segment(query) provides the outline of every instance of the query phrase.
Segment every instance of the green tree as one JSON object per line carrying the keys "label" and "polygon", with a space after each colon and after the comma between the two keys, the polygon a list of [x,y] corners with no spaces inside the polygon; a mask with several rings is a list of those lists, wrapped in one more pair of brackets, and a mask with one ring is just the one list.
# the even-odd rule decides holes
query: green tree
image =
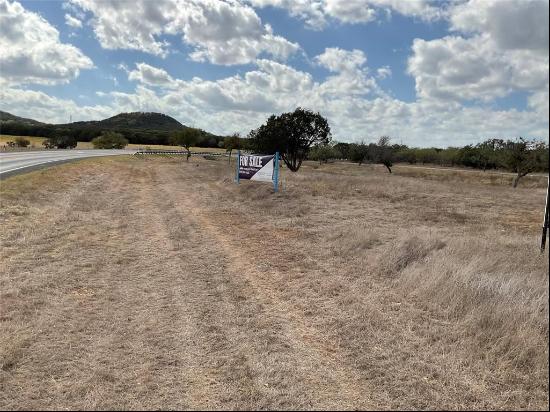
{"label": "green tree", "polygon": [[339,153],[340,153],[342,159],[349,159],[349,154],[350,146],[352,146],[348,143],[342,142],[338,142],[332,147]]}
{"label": "green tree", "polygon": [[548,145],[543,142],[533,140],[529,141],[521,137],[516,141],[507,140],[504,144],[503,163],[506,168],[517,174],[513,180],[513,188],[517,187],[519,180],[528,174],[538,170],[547,170],[548,166]]}
{"label": "green tree", "polygon": [[95,138],[91,141],[95,149],[122,149],[128,145],[128,141],[122,134],[113,132],[104,132],[102,135]]}
{"label": "green tree", "polygon": [[358,143],[354,143],[350,145],[349,150],[349,161],[356,162],[360,165],[368,160],[369,151],[368,146],[363,142]]}
{"label": "green tree", "polygon": [[58,135],[50,137],[42,142],[45,148],[51,149],[55,148],[60,149],[71,149],[77,147],[77,141],[75,137],[66,135]]}
{"label": "green tree", "polygon": [[315,144],[327,144],[331,141],[330,127],[327,120],[319,114],[299,107],[294,112],[288,113],[284,113],[278,116],[272,115],[265,124],[256,129],[251,131],[249,135],[253,142],[254,149],[260,152],[269,153],[279,152],[284,162],[290,170],[294,172],[298,171],[303,161],[306,157],[311,147]]}
{"label": "green tree", "polygon": [[378,163],[382,164],[388,169],[389,173],[392,173],[391,167],[393,166],[394,152],[392,148],[389,143],[391,139],[389,136],[381,136],[378,141],[374,149],[374,153],[373,160]]}
{"label": "green tree", "polygon": [[317,145],[312,147],[309,153],[308,157],[310,160],[314,160],[319,161],[320,165],[323,162],[328,164],[328,160],[342,157],[341,154],[334,146],[328,145]]}
{"label": "green tree", "polygon": [[204,133],[201,129],[191,128],[187,128],[178,131],[173,134],[171,138],[171,144],[183,147],[187,150],[187,155],[186,160],[188,161],[191,155],[190,147],[194,146],[204,137]]}
{"label": "green tree", "polygon": [[229,155],[229,163],[231,163],[231,158],[233,149],[234,150],[240,150],[241,148],[241,138],[239,134],[235,133],[231,135],[224,138],[223,142],[223,146],[228,153]]}
{"label": "green tree", "polygon": [[402,147],[395,153],[396,159],[395,157],[396,162],[406,162],[410,164],[415,164],[417,161],[416,155],[416,151],[414,148]]}

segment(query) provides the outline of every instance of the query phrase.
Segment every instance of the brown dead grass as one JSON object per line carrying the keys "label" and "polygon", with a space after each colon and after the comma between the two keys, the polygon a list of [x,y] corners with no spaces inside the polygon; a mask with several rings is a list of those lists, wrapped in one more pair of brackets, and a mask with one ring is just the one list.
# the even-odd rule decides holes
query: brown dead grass
{"label": "brown dead grass", "polygon": [[284,191],[274,194],[270,185],[247,182],[235,186],[227,160],[207,161],[200,159],[113,157],[68,164],[0,181],[1,260],[0,285],[0,408],[7,409],[439,409],[548,409],[548,258],[538,253],[537,242],[545,191],[539,188],[498,186],[490,182],[386,174],[377,168],[345,164],[307,165],[295,175],[283,170]]}

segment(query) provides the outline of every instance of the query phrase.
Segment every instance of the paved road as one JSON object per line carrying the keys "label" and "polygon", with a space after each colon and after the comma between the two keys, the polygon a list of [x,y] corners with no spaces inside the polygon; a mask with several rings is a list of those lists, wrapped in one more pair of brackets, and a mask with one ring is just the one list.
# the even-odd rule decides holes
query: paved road
{"label": "paved road", "polygon": [[50,164],[91,157],[135,154],[135,150],[73,150],[58,150],[19,152],[0,153],[0,177],[5,177],[12,174],[24,172],[32,170],[36,168]]}

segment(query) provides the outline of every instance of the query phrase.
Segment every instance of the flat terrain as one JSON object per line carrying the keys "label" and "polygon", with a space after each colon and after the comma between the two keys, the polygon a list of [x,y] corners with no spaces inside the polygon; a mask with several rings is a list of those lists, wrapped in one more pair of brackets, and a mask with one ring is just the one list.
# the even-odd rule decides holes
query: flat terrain
{"label": "flat terrain", "polygon": [[306,165],[296,174],[282,170],[284,191],[274,194],[270,185],[251,182],[233,183],[233,166],[222,160],[129,156],[84,160],[6,179],[0,183],[0,409],[548,409],[548,256],[539,255],[538,244],[545,194],[544,181],[513,189],[497,180],[478,183],[470,176],[420,175],[398,170],[392,176],[381,169],[350,164]]}
{"label": "flat terrain", "polygon": [[[0,135],[0,150],[33,150],[44,149],[42,142],[47,139],[43,137],[25,136],[20,136],[30,140],[30,146],[27,148],[20,148],[12,149],[7,147],[7,142],[14,141],[17,136],[7,135]],[[145,148],[162,150],[163,149],[172,150],[181,148],[177,146],[163,145],[131,144],[126,145],[126,149],[145,149]],[[224,149],[216,148],[202,148],[194,147],[190,150],[201,152],[224,152]],[[92,149],[94,148],[91,142],[82,142],[78,141],[76,149]]]}

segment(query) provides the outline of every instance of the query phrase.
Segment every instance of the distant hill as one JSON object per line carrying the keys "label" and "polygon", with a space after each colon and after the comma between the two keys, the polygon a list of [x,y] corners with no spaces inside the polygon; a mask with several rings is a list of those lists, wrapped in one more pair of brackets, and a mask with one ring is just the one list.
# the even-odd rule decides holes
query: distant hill
{"label": "distant hill", "polygon": [[83,121],[56,125],[60,127],[68,127],[72,128],[79,127],[89,127],[113,130],[118,129],[149,130],[175,131],[186,127],[172,117],[164,114],[152,112],[133,112],[131,113],[121,113],[110,118],[99,121]]}
{"label": "distant hill", "polygon": [[[45,137],[62,134],[69,134],[74,136],[80,141],[90,141],[105,131],[113,131],[123,134],[131,143],[142,144],[169,144],[171,134],[175,131],[188,128],[173,118],[165,114],[150,112],[142,112],[122,113],[106,119],[97,121],[82,121],[64,124],[51,124],[39,122],[35,120],[22,118],[6,112],[0,112],[0,133],[10,135],[38,136]],[[205,132],[202,144],[203,147],[218,147],[219,142],[224,137]]]}
{"label": "distant hill", "polygon": [[18,122],[28,124],[32,124],[37,125],[44,124],[44,123],[31,119],[19,117],[3,111],[0,111],[0,122]]}

